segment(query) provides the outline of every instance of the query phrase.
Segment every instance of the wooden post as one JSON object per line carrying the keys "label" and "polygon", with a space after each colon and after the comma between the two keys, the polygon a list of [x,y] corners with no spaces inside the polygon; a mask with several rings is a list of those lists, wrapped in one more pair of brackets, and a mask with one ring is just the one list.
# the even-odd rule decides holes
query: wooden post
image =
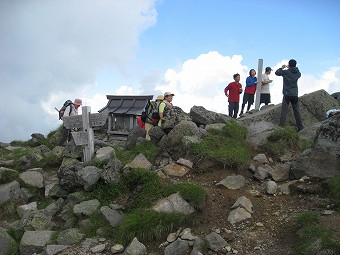
{"label": "wooden post", "polygon": [[255,103],[255,110],[259,111],[260,101],[261,90],[262,84],[262,75],[263,63],[263,59],[259,59],[258,62],[257,80],[256,92]]}
{"label": "wooden post", "polygon": [[87,138],[87,146],[84,146],[83,153],[84,151],[84,163],[87,163],[91,161],[94,154],[94,133],[92,128],[90,125],[90,117],[91,107],[89,106],[83,106],[82,109],[82,115],[83,131],[86,132]]}

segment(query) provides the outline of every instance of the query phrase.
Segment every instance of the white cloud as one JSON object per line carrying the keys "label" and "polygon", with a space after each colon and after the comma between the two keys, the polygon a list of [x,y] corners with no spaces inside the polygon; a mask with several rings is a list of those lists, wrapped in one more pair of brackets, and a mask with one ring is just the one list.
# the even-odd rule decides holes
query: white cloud
{"label": "white cloud", "polygon": [[[0,121],[0,141],[8,142],[14,139],[29,139],[30,134],[34,132],[40,132],[45,134],[47,130],[52,130],[57,123],[53,117],[55,106],[59,107],[66,99],[83,98],[84,102],[87,98],[86,89],[96,86],[96,75],[100,69],[109,67],[122,73],[126,73],[126,66],[133,57],[138,46],[139,35],[147,28],[155,24],[157,15],[154,5],[155,0],[102,0],[98,1],[90,0],[58,0],[42,1],[30,0],[22,1],[15,0],[11,1],[0,1],[0,32],[1,36],[0,55],[0,72],[1,90],[6,92],[0,93],[0,107],[7,110],[3,112]],[[100,93],[109,93],[107,88],[102,88]]]}

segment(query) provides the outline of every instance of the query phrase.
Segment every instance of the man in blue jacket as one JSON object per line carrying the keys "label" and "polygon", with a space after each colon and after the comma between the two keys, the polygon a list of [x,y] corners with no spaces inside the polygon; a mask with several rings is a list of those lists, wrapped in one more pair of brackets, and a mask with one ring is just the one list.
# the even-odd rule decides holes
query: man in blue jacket
{"label": "man in blue jacket", "polygon": [[302,130],[304,128],[301,117],[298,100],[298,87],[297,82],[301,75],[300,71],[296,66],[297,62],[293,59],[291,59],[288,64],[288,66],[284,65],[274,73],[278,76],[283,76],[283,97],[281,111],[280,121],[280,125],[283,126],[286,124],[286,118],[289,104],[291,103],[293,108],[294,115],[298,131]]}

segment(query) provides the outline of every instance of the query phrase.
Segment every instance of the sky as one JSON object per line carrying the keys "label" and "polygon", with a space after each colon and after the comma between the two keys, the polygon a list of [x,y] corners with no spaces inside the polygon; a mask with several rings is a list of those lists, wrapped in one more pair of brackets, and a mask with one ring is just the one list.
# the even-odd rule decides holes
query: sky
{"label": "sky", "polygon": [[154,95],[154,99],[167,91],[174,93],[173,104],[180,107],[188,114],[193,106],[202,106],[208,110],[227,114],[228,104],[224,89],[233,79],[233,74],[240,73],[243,88],[250,69],[258,70],[258,60],[263,58],[263,67],[270,66],[274,71],[270,76],[273,81],[270,87],[272,104],[279,104],[282,99],[282,78],[274,75],[275,70],[292,58],[296,59],[302,75],[299,81],[299,96],[321,89],[329,93],[340,92],[340,34],[338,28],[340,24],[340,0],[289,0],[283,1],[241,0],[235,1],[219,0],[16,0],[0,0],[0,105],[2,113],[0,120],[0,142],[10,142],[14,140],[29,140],[34,132],[45,135],[62,125],[55,108],[60,108],[66,99],[82,98],[84,106],[91,106],[91,112],[96,112],[107,105],[106,95]]}

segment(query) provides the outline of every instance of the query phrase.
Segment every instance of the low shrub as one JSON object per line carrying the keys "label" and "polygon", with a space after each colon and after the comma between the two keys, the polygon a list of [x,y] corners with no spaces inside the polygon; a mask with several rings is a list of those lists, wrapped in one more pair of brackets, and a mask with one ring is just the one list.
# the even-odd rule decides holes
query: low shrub
{"label": "low shrub", "polygon": [[153,210],[149,209],[137,209],[126,216],[123,223],[119,225],[117,229],[116,236],[119,242],[125,244],[129,242],[136,236],[138,240],[143,241],[159,240],[163,238],[168,234],[175,231],[182,226],[189,219],[185,215],[177,213],[173,213],[157,212]]}
{"label": "low shrub", "polygon": [[198,161],[203,160],[213,160],[220,163],[224,168],[228,167],[233,169],[244,169],[248,167],[251,159],[250,152],[246,143],[245,138],[247,133],[245,128],[239,125],[233,121],[229,121],[221,131],[213,131],[198,144],[191,145],[191,153]]}
{"label": "low shrub", "polygon": [[330,231],[324,229],[317,226],[318,222],[318,214],[309,212],[305,212],[297,215],[296,218],[296,222],[299,228],[299,235],[296,241],[295,248],[298,254],[316,254],[320,251],[324,249],[329,249],[339,254],[340,250],[340,243],[332,239]]}

